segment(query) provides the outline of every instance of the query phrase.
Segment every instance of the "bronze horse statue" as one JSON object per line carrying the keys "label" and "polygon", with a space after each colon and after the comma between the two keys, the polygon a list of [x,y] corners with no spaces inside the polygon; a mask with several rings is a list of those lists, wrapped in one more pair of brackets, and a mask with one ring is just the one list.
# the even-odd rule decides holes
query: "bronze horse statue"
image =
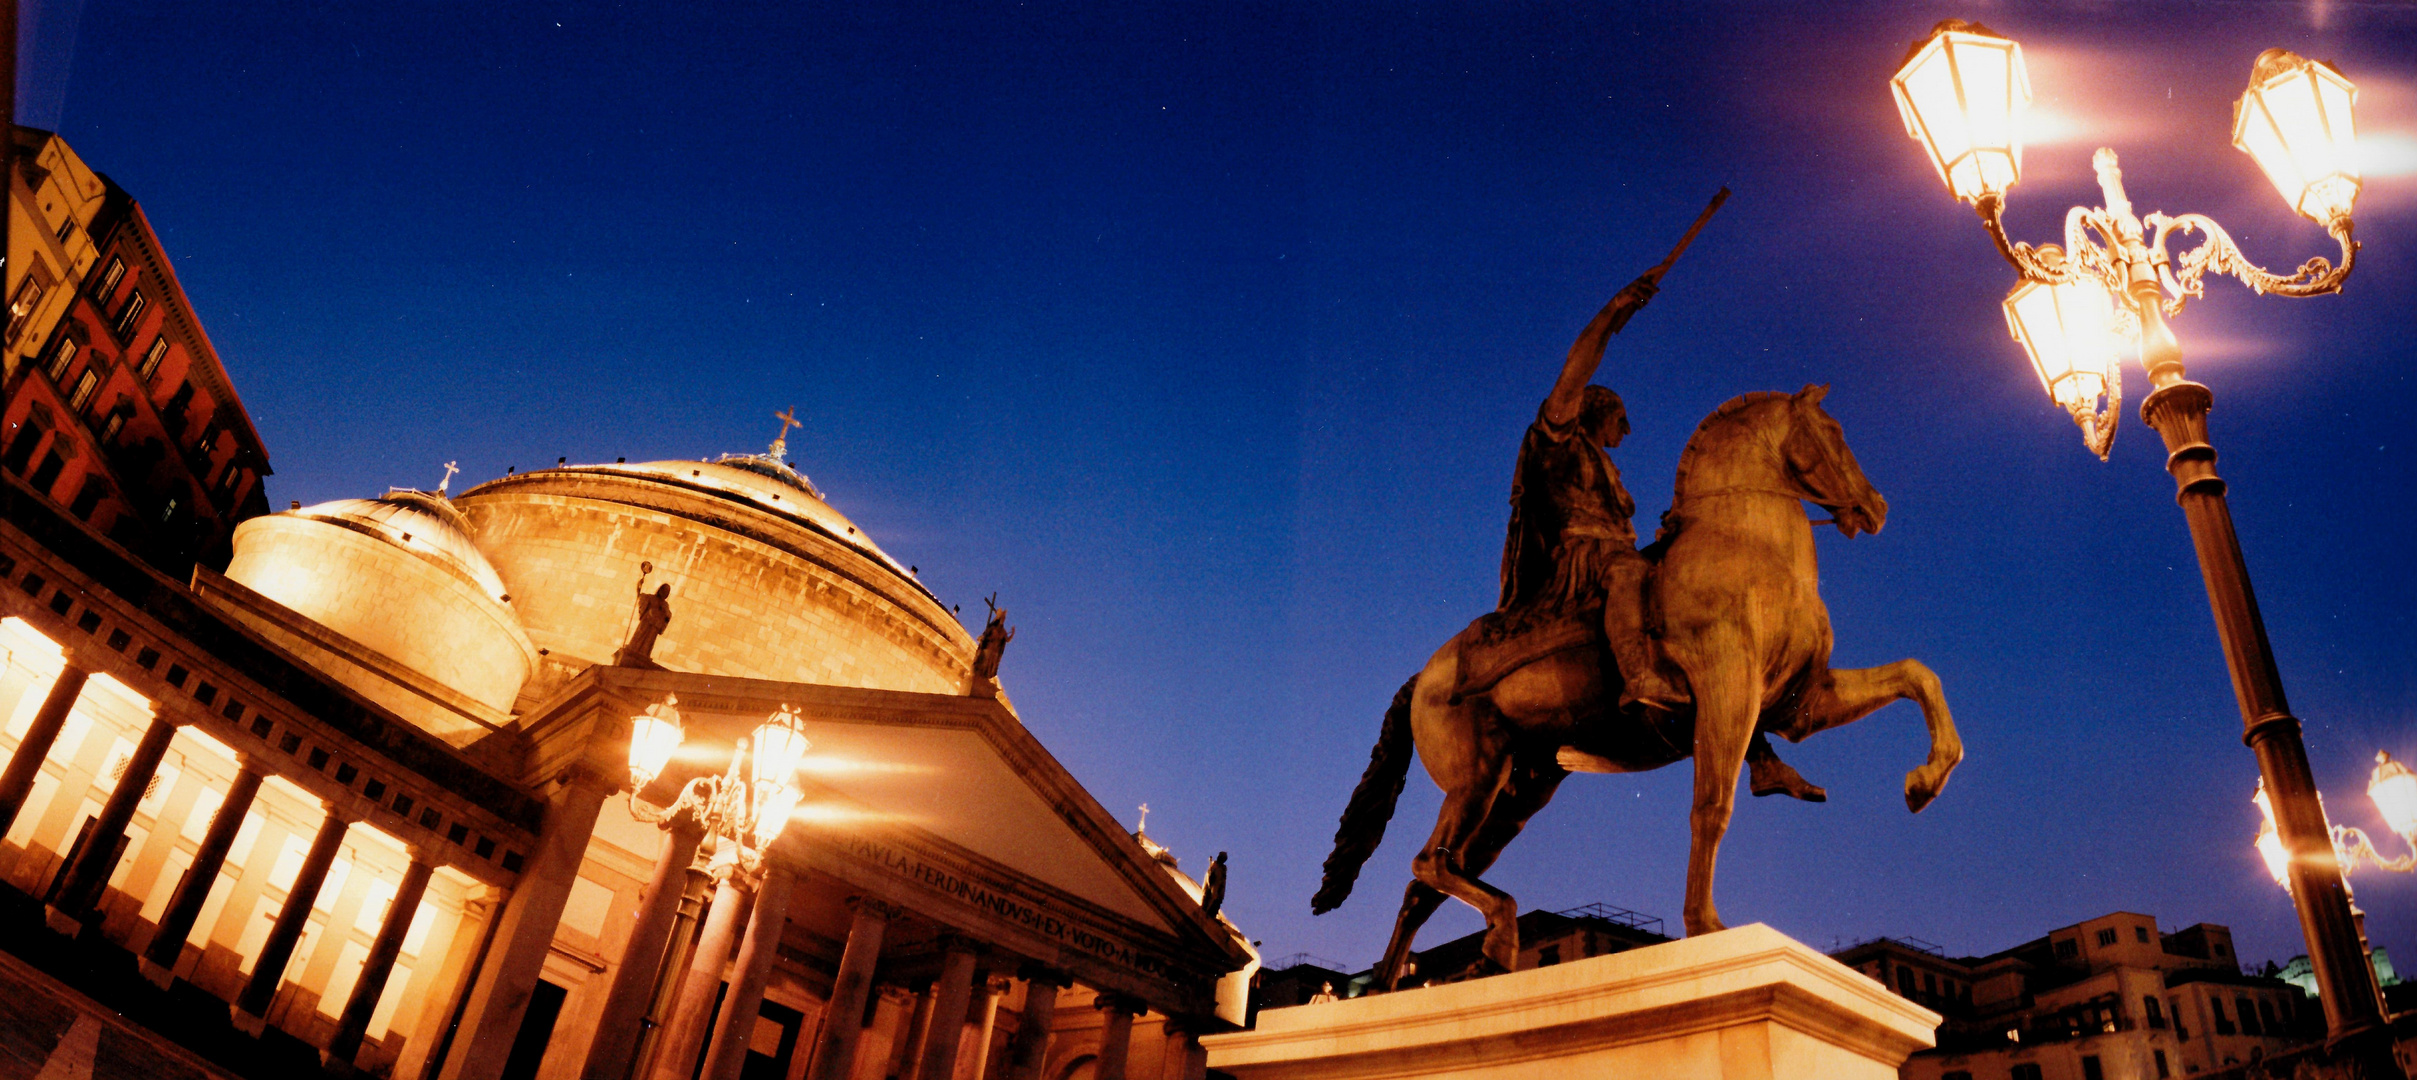
{"label": "bronze horse statue", "polygon": [[1732,814],[1741,766],[1767,732],[1793,740],[1855,721],[1900,698],[1920,704],[1930,735],[1929,757],[1904,780],[1907,805],[1917,813],[1941,792],[1963,751],[1937,676],[1915,659],[1866,669],[1831,669],[1832,630],[1819,593],[1812,528],[1800,502],[1822,505],[1845,536],[1881,530],[1887,504],[1866,480],[1836,421],[1819,407],[1827,387],[1809,386],[1799,393],[1754,393],[1728,401],[1698,426],[1682,457],[1647,599],[1659,616],[1661,658],[1689,691],[1692,706],[1675,712],[1619,708],[1618,670],[1600,647],[1559,651],[1515,669],[1484,692],[1455,700],[1461,639],[1477,631],[1475,624],[1442,647],[1395,696],[1368,766],[1345,811],[1312,909],[1320,914],[1341,905],[1392,815],[1414,748],[1445,797],[1434,832],[1414,858],[1408,887],[1377,980],[1387,990],[1399,983],[1416,931],[1449,895],[1474,906],[1487,920],[1480,967],[1511,971],[1519,949],[1515,899],[1479,877],[1572,771],[1636,773],[1695,758],[1692,839],[1683,921],[1690,936],[1724,929],[1711,897],[1716,853]]}

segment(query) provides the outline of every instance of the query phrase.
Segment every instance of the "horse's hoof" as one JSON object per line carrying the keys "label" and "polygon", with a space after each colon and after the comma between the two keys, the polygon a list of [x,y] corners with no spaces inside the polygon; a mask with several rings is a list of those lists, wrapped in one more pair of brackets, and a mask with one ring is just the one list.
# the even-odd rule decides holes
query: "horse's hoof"
{"label": "horse's hoof", "polygon": [[1917,775],[1909,774],[1906,781],[1905,800],[1910,812],[1919,813],[1937,797],[1938,793],[1936,789],[1921,783]]}

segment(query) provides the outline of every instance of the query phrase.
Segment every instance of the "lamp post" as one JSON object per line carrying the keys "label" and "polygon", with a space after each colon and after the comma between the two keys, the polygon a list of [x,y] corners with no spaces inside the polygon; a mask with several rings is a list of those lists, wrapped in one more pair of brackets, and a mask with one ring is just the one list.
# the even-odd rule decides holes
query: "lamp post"
{"label": "lamp post", "polygon": [[[2013,243],[2001,225],[2005,198],[2022,171],[2021,119],[2031,95],[2018,44],[1978,24],[1947,19],[1914,44],[1891,84],[1901,115],[1954,195],[1974,208],[2000,253],[2023,279],[2004,303],[2009,325],[2051,395],[2081,429],[2086,447],[2104,459],[2110,449],[2121,399],[2120,343],[2134,343],[2152,390],[2141,406],[2142,419],[2163,437],[2245,724],[2244,742],[2254,751],[2273,803],[2285,867],[2334,1043],[2382,1031],[2381,1011],[2295,717],[2290,714],[2206,435],[2210,390],[2186,378],[2180,347],[2166,321],[2202,292],[2209,271],[2233,275],[2259,294],[2310,296],[2339,291],[2356,258],[2350,212],[2360,184],[2351,163],[2353,86],[2333,67],[2275,48],[2260,55],[2235,113],[2234,145],[2252,155],[2292,209],[2322,226],[2341,245],[2341,265],[2313,257],[2291,274],[2273,274],[2249,262],[2220,225],[2198,214],[2134,216],[2113,150],[2098,149],[2094,161],[2104,204],[2068,210],[2063,246]],[[2204,233],[2205,241],[2186,251],[2168,250],[2174,234]]]}

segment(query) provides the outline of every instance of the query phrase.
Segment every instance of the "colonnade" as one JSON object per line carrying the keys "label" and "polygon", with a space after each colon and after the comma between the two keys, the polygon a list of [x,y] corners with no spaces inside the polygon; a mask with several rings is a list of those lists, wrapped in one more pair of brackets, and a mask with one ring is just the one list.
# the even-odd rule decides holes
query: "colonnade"
{"label": "colonnade", "polygon": [[[156,702],[137,742],[113,778],[97,814],[58,867],[45,894],[45,918],[54,930],[74,936],[102,920],[102,904],[139,805],[154,783],[174,736],[193,719]],[[250,754],[237,753],[235,775],[214,811],[181,880],[173,887],[137,960],[142,975],[160,988],[168,988],[271,768]],[[337,857],[355,823],[323,801],[318,826],[230,1010],[234,1025],[255,1035],[265,1031],[269,1010],[285,981]],[[425,850],[410,846],[404,872],[342,1006],[324,1060],[350,1066],[363,1045],[437,865]],[[62,666],[0,774],[0,835],[14,828],[94,673],[65,648]]]}
{"label": "colonnade", "polygon": [[[663,829],[661,846],[583,1057],[581,1080],[736,1080],[744,1063],[800,874],[776,851],[758,873],[718,872],[709,903],[689,906],[703,834],[692,822],[676,819]],[[878,985],[884,942],[905,912],[873,898],[853,897],[849,927],[816,1038],[794,1051],[806,1055],[803,1080],[955,1080],[969,1026],[974,1040],[972,1080],[1047,1080],[1061,994],[1074,984],[1064,973],[1014,961],[963,935],[941,937],[939,973],[924,986]],[[615,771],[582,764],[569,770],[553,793],[535,849],[475,951],[455,940],[448,970],[460,965],[443,1039],[417,1080],[499,1080],[605,802],[621,785]],[[95,923],[130,825],[180,727],[195,719],[157,702],[88,829],[52,878],[45,912],[54,927],[74,934]],[[238,752],[235,773],[138,956],[142,975],[163,988],[171,984],[273,765]],[[316,827],[229,1011],[238,1027],[261,1033],[338,857],[356,824],[333,803],[322,803]],[[410,846],[406,866],[348,992],[322,1058],[348,1068],[358,1057],[438,863],[429,851]],[[0,776],[0,836],[14,825],[93,674],[70,650]],[[1094,1080],[1126,1080],[1135,1020],[1147,1011],[1140,999],[1101,992],[1091,1003],[1102,1012]],[[1193,1030],[1170,1018],[1160,1080],[1200,1080],[1206,1067]],[[1020,980],[1025,991],[997,1077],[988,1075],[1002,1006]],[[330,928],[353,915],[331,910]]]}

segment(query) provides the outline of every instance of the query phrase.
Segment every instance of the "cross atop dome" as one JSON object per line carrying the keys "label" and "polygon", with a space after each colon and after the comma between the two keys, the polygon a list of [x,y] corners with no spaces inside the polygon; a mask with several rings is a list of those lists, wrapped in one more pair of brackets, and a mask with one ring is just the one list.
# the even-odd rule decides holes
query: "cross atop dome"
{"label": "cross atop dome", "polygon": [[765,456],[777,462],[785,462],[786,448],[785,436],[790,428],[804,425],[794,417],[794,407],[773,414],[782,422],[782,427],[768,448]]}
{"label": "cross atop dome", "polygon": [[436,494],[443,495],[447,494],[450,480],[460,471],[456,462],[450,461],[444,464],[446,473],[436,490]]}

